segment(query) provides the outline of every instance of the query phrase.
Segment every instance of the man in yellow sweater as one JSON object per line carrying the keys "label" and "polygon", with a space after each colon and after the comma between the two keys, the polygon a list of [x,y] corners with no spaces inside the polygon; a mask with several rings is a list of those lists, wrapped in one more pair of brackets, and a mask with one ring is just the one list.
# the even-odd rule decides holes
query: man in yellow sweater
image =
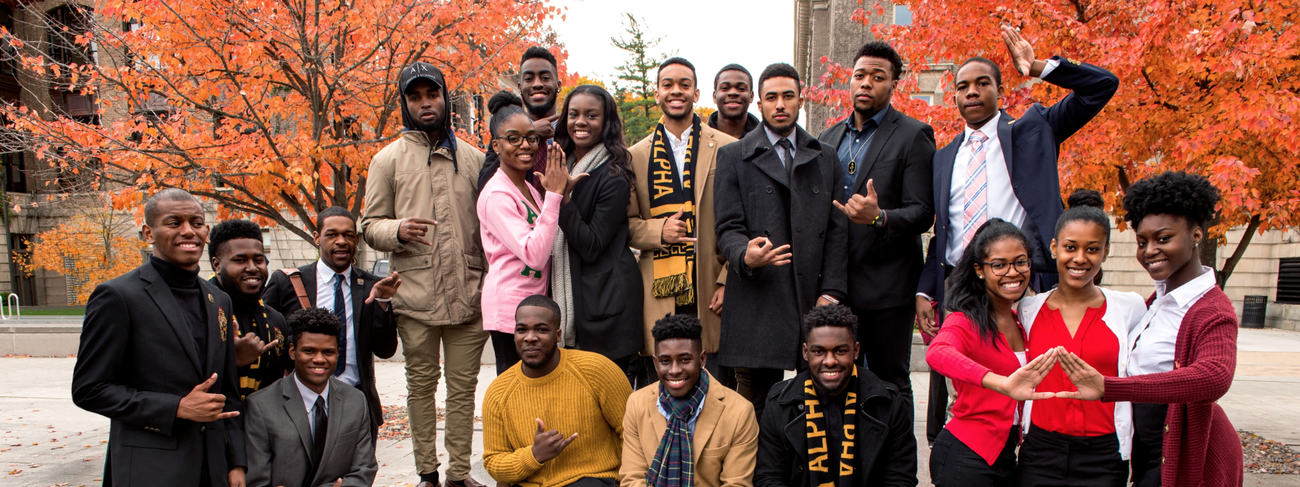
{"label": "man in yellow sweater", "polygon": [[517,308],[514,340],[521,362],[496,378],[489,387],[484,402],[484,467],[496,481],[525,487],[611,487],[616,485],[622,448],[623,419],[627,398],[632,392],[623,371],[602,355],[577,350],[557,348],[561,338],[559,307],[555,302],[541,294],[524,298]]}

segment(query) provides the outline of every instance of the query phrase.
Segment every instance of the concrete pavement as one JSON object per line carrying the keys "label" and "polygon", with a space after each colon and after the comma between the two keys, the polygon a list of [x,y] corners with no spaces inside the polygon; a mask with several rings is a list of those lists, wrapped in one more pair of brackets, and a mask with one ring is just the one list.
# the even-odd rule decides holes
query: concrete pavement
{"label": "concrete pavement", "polygon": [[[109,420],[77,408],[70,400],[71,374],[75,358],[0,358],[0,435],[0,484],[7,486],[101,485]],[[1232,389],[1219,401],[1238,430],[1246,430],[1300,449],[1300,428],[1295,418],[1300,417],[1300,333],[1270,329],[1258,330],[1242,329],[1240,334],[1238,368]],[[409,441],[380,441],[377,457],[380,464],[377,486],[411,486],[418,482]],[[404,404],[406,388],[402,362],[377,362],[376,379],[384,405]],[[1300,476],[1246,474],[1246,486],[1300,486]],[[924,373],[912,374],[918,418],[924,418],[928,380]],[[481,424],[476,422],[472,475],[483,482],[491,479],[482,468]],[[921,485],[928,485],[928,458],[923,421],[917,423]],[[478,404],[495,374],[495,367],[486,363],[479,373]],[[445,470],[445,450],[441,450]],[[439,402],[446,397],[440,390]],[[492,357],[490,349],[484,357]]]}

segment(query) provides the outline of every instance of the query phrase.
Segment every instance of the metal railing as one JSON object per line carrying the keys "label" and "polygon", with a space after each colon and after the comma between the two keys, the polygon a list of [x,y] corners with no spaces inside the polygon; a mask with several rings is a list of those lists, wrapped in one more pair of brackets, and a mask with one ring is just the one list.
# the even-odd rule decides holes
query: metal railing
{"label": "metal railing", "polygon": [[14,293],[10,293],[7,298],[7,307],[5,301],[0,301],[0,319],[7,320],[11,318],[20,319],[21,317],[21,312],[18,295]]}

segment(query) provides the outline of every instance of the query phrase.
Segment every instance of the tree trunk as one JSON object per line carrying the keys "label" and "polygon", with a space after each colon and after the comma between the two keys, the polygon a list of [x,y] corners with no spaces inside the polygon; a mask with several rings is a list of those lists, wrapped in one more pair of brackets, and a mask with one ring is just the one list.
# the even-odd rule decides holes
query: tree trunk
{"label": "tree trunk", "polygon": [[[1246,228],[1241,240],[1237,245],[1233,253],[1225,262],[1222,269],[1216,273],[1217,281],[1218,286],[1223,289],[1238,263],[1244,254],[1253,237],[1257,232],[1262,223],[1261,216],[1257,214],[1252,216],[1250,221]],[[1202,257],[1204,257],[1204,249],[1202,249]]]}

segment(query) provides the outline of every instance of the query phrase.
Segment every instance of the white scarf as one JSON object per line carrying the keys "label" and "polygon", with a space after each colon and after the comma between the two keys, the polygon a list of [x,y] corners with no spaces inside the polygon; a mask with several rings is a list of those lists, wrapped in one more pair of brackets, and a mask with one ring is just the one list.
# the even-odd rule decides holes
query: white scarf
{"label": "white scarf", "polygon": [[[552,297],[561,309],[561,329],[565,348],[577,348],[577,340],[574,315],[573,286],[567,242],[562,229],[558,228],[552,252],[551,287]],[[604,144],[596,144],[585,156],[570,167],[569,172],[571,176],[590,172],[605,162],[608,154]]]}

